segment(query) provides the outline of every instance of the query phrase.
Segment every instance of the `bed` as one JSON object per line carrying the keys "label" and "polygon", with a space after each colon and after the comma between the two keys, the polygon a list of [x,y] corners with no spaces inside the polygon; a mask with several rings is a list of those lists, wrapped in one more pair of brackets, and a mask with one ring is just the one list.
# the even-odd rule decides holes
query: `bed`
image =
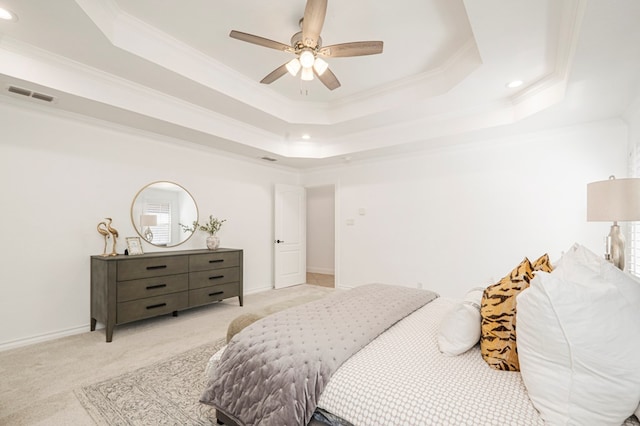
{"label": "bed", "polygon": [[[331,306],[345,304],[345,311],[353,310],[340,294],[274,314],[251,325],[234,337],[227,346],[213,356],[211,379],[200,401],[216,408],[219,423],[227,425],[315,425],[326,424],[334,426],[363,425],[482,425],[607,424],[640,425],[636,416],[631,414],[640,401],[640,379],[635,375],[637,352],[624,374],[624,384],[630,391],[614,395],[615,406],[601,418],[592,413],[579,413],[581,402],[571,401],[549,408],[546,396],[562,401],[555,382],[547,382],[529,371],[536,372],[531,361],[540,342],[534,340],[532,356],[524,340],[522,350],[528,354],[522,358],[523,372],[501,371],[491,368],[480,354],[479,344],[475,343],[467,350],[453,356],[442,353],[443,326],[465,302],[414,289],[407,289],[400,302],[413,301],[408,313],[400,313],[372,337],[358,343],[359,347],[345,354],[328,376],[322,371],[310,374],[296,366],[297,355],[260,358],[256,353],[249,355],[250,365],[244,370],[233,369],[242,361],[229,351],[246,335],[260,336],[265,327],[273,326],[264,320],[289,321],[296,311],[315,317],[331,310]],[[600,399],[594,402],[598,412],[607,411],[612,404],[607,399],[612,378],[607,376],[601,384],[596,381],[593,386],[595,394],[584,397]],[[361,294],[374,293],[382,289],[385,299],[391,293],[406,290],[398,287],[374,284],[347,291]],[[260,411],[266,405],[268,410],[279,410],[278,405],[295,405],[300,409],[289,417],[280,417]],[[278,365],[278,370],[290,372],[269,390],[269,384],[276,376],[264,366],[271,362]],[[633,295],[622,292],[625,299],[640,303],[640,283],[631,281]],[[273,401],[272,408],[266,401],[281,388],[291,387],[293,392]],[[589,258],[611,282],[611,271],[589,254]],[[535,279],[529,293],[535,295],[537,290],[550,291]],[[237,404],[245,395],[254,416],[245,417],[247,405]],[[536,324],[541,316],[532,307],[531,312],[535,317],[534,325],[549,330],[548,324]],[[530,337],[536,333],[526,330],[528,318],[523,317],[524,334]],[[267,370],[264,377],[253,379],[253,371]],[[294,387],[289,384],[297,381],[309,384],[307,388]],[[551,378],[562,385],[562,370]],[[277,340],[285,346],[289,337],[281,334]],[[571,262],[565,260],[563,272],[567,275]],[[225,367],[235,372],[226,376],[221,372]],[[583,256],[583,249],[568,252]],[[308,342],[304,342],[305,348],[316,349]],[[248,382],[249,389],[242,387],[239,382]],[[533,303],[523,298],[523,306]],[[215,399],[214,393],[223,394],[222,398]],[[319,321],[325,324],[330,321],[327,317]],[[640,325],[639,321],[633,327],[634,333]],[[363,302],[356,297],[354,302],[359,305]],[[309,331],[304,329],[300,335],[308,335]],[[237,353],[247,352],[241,346]],[[267,336],[265,340],[271,341],[273,336]],[[577,377],[576,369],[570,373]],[[300,346],[293,346],[301,353]]]}

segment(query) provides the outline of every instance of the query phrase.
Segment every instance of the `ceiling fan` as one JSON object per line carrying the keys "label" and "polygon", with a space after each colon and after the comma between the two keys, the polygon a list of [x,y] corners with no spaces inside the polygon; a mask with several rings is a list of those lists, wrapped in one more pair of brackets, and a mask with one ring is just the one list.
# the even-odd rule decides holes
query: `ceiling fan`
{"label": "ceiling fan", "polygon": [[383,41],[366,41],[337,44],[323,47],[320,33],[326,16],[327,0],[307,0],[303,18],[299,22],[301,30],[292,36],[290,45],[285,44],[258,36],[233,30],[230,33],[230,37],[261,46],[296,54],[295,58],[277,68],[262,79],[260,83],[269,84],[283,76],[288,72],[294,76],[301,70],[301,79],[308,81],[313,79],[314,75],[330,90],[334,90],[341,85],[334,73],[328,68],[328,64],[320,57],[348,57],[378,54],[383,53]]}

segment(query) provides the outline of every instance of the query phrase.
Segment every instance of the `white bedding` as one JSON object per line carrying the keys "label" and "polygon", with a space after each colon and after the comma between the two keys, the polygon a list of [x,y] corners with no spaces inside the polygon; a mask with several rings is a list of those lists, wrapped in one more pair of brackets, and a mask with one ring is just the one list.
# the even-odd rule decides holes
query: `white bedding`
{"label": "white bedding", "polygon": [[[545,425],[528,397],[520,373],[492,370],[482,359],[478,345],[456,357],[446,356],[439,352],[437,342],[437,333],[440,320],[455,303],[452,299],[438,298],[395,325],[347,361],[335,372],[320,398],[319,407],[358,426],[399,424],[408,425],[504,425],[508,424]],[[637,420],[630,418],[625,424],[640,424]]]}
{"label": "white bedding", "polygon": [[[396,324],[349,359],[335,372],[319,399],[318,407],[357,426],[390,425],[518,425],[544,425],[544,422],[530,401],[520,373],[494,370],[483,361],[478,345],[458,356],[446,356],[439,351],[437,341],[438,327],[444,315],[456,304],[456,300],[440,297]],[[214,370],[225,347],[212,356],[207,367],[207,377]],[[639,421],[633,416],[625,421],[624,426],[640,425]]]}

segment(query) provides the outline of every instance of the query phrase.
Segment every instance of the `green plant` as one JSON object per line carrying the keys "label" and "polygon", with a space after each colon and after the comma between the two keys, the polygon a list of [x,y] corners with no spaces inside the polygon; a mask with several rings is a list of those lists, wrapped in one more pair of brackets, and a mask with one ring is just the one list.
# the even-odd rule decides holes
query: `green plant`
{"label": "green plant", "polygon": [[215,235],[220,229],[223,223],[226,222],[226,219],[222,219],[215,218],[210,214],[208,222],[202,225],[196,221],[190,226],[179,224],[182,228],[184,232],[194,232],[195,230],[199,230],[204,231],[211,235]]}

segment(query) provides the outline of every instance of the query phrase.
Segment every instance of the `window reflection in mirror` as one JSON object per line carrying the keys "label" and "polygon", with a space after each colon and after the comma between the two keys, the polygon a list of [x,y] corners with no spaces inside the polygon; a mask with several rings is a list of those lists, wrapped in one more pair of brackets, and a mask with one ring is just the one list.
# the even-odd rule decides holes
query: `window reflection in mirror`
{"label": "window reflection in mirror", "polygon": [[180,185],[170,182],[152,182],[140,190],[133,201],[131,209],[131,220],[138,234],[150,244],[161,247],[172,247],[181,244],[191,237],[192,233],[184,232],[180,224],[190,225],[199,218],[196,204],[190,193]]}

